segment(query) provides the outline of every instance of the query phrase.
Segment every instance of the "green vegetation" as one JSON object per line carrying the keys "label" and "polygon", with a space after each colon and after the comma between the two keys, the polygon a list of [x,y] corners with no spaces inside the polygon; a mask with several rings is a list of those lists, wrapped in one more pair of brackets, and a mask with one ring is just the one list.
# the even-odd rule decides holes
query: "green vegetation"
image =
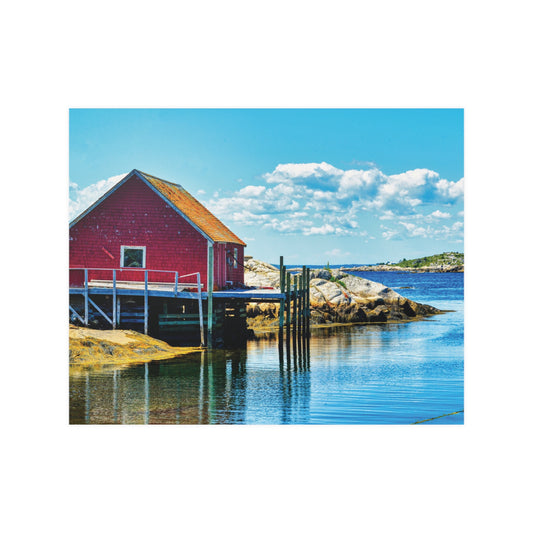
{"label": "green vegetation", "polygon": [[332,276],[328,281],[336,283],[341,286],[345,289],[347,289],[346,284],[340,279],[334,276]]}
{"label": "green vegetation", "polygon": [[408,260],[404,258],[393,266],[412,268],[431,267],[446,265],[464,265],[464,253],[454,252],[447,252],[431,256]]}

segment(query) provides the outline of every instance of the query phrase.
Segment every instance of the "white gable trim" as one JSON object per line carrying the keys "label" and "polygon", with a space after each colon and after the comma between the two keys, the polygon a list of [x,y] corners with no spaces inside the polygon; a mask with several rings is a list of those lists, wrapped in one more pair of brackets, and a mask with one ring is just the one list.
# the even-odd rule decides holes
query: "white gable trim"
{"label": "white gable trim", "polygon": [[210,237],[202,230],[188,217],[178,208],[163,194],[158,190],[145,178],[141,174],[137,173],[136,175],[155,193],[162,199],[171,207],[183,218],[195,229],[207,239],[211,243],[216,242]]}
{"label": "white gable trim", "polygon": [[129,173],[106,193],[92,204],[72,221],[69,224],[69,229],[71,228],[86,216],[95,208],[118,189],[121,186],[132,177],[136,176],[171,207],[207,240],[212,243],[216,242],[210,237],[194,223],[166,197],[159,191],[138,171],[135,169]]}
{"label": "white gable trim", "polygon": [[135,170],[133,170],[128,174],[114,186],[79,215],[71,222],[69,224],[69,229],[71,228],[87,215],[115,191],[122,185],[127,181],[134,175],[138,175]]}

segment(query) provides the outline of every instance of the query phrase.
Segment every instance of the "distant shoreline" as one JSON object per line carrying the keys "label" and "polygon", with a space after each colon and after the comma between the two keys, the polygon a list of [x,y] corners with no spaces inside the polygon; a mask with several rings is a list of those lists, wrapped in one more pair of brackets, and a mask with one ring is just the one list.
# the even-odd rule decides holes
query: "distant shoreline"
{"label": "distant shoreline", "polygon": [[[394,272],[417,273],[464,273],[464,265],[442,265],[430,267],[401,267],[393,265],[368,265],[364,266],[349,266],[331,267],[337,270],[344,272],[371,272],[375,271],[380,272]],[[301,267],[292,267],[287,269],[288,271],[297,272],[301,270]]]}

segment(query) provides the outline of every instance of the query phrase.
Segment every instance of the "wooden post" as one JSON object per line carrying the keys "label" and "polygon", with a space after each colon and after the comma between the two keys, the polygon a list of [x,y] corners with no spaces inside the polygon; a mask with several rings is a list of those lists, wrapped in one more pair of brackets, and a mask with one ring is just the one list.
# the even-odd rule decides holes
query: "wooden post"
{"label": "wooden post", "polygon": [[309,274],[309,269],[306,267],[304,267],[304,288],[303,292],[304,302],[304,336],[307,331],[307,306],[308,308],[307,299],[307,287],[309,283],[309,281],[307,278]]}
{"label": "wooden post", "polygon": [[121,301],[120,296],[117,296],[117,325],[120,325],[120,319]]}
{"label": "wooden post", "polygon": [[175,272],[175,281],[174,290],[174,294],[176,297],[178,292],[179,278],[179,273],[177,272]]}
{"label": "wooden post", "polygon": [[307,286],[306,290],[307,308],[307,318],[306,322],[307,334],[308,338],[310,335],[310,315],[311,311],[310,296],[310,271],[311,270],[307,269]]}
{"label": "wooden post", "polygon": [[301,304],[301,310],[302,332],[306,331],[305,330],[305,281],[306,269],[305,265],[302,269],[302,283]]}
{"label": "wooden post", "polygon": [[301,329],[301,294],[302,276],[298,275],[296,278],[296,288],[297,286],[296,295],[296,299],[295,304],[296,308],[295,313],[295,319],[298,337],[300,335]]}
{"label": "wooden post", "polygon": [[204,332],[203,317],[203,307],[202,303],[201,284],[200,273],[197,273],[197,287],[198,295],[199,317],[200,332],[201,346],[205,346]]}
{"label": "wooden post", "polygon": [[[280,256],[280,293],[284,294],[285,282],[285,268],[283,264],[283,256]],[[284,310],[285,304],[284,306],[285,301],[280,298],[279,311],[279,329],[281,334],[282,334],[284,322]]]}
{"label": "wooden post", "polygon": [[148,336],[148,272],[149,271],[145,270],[144,275],[144,334]]}
{"label": "wooden post", "polygon": [[297,285],[297,278],[298,277],[294,276],[293,282],[293,288],[291,300],[292,300],[292,310],[291,325],[294,327],[296,324],[296,311],[297,311],[296,307]]}
{"label": "wooden post", "polygon": [[88,270],[86,267],[84,270],[84,294],[85,298],[84,307],[84,313],[85,325],[88,326],[89,313],[88,290]]}
{"label": "wooden post", "polygon": [[305,267],[303,267],[302,272],[301,281],[300,302],[300,321],[301,331],[303,331],[304,327],[304,296],[305,277],[304,279],[305,271]]}
{"label": "wooden post", "polygon": [[109,318],[101,308],[90,298],[88,298],[89,303],[111,324],[113,324],[112,320],[110,319]]}
{"label": "wooden post", "polygon": [[286,298],[285,300],[287,312],[287,336],[289,335],[291,320],[291,276],[290,272],[286,272]]}
{"label": "wooden post", "polygon": [[214,269],[213,246],[213,242],[208,242],[208,270],[207,274],[208,278],[208,314],[207,337],[207,344],[208,348],[212,348],[213,344],[213,301]]}
{"label": "wooden post", "polygon": [[116,317],[116,300],[117,296],[116,283],[116,271],[117,270],[113,269],[113,314],[112,325],[113,329],[116,329],[116,322],[117,324]]}

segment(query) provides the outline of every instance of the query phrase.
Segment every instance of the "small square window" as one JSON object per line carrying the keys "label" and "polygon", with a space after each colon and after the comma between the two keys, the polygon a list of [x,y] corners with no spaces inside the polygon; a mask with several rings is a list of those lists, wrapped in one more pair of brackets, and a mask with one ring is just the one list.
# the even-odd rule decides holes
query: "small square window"
{"label": "small square window", "polygon": [[146,262],[146,247],[142,246],[121,246],[121,267],[130,268],[145,268]]}

